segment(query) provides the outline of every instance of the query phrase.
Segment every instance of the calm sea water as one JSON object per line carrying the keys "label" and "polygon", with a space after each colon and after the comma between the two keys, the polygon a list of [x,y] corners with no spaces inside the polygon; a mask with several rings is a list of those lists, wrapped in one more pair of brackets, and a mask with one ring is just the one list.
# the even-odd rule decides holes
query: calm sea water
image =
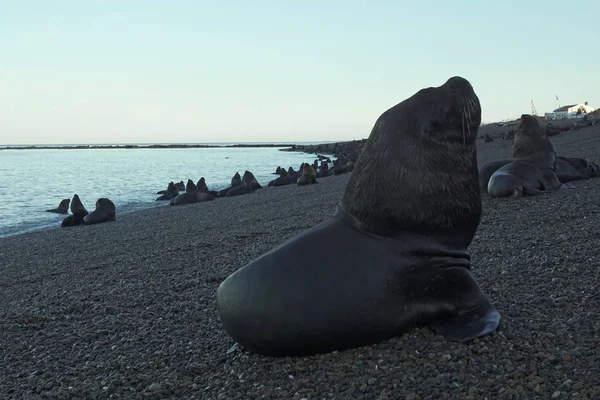
{"label": "calm sea water", "polygon": [[312,162],[315,156],[305,153],[281,151],[277,148],[199,148],[195,149],[88,149],[0,150],[0,238],[34,230],[60,226],[60,221],[66,216],[45,212],[45,210],[57,207],[61,200],[78,194],[88,212],[94,210],[96,200],[101,197],[109,197],[117,206],[117,217],[121,213],[157,206],[165,206],[168,202],[155,202],[157,191],[165,189],[170,181],[186,183],[188,178],[196,182],[201,176],[205,177],[209,189],[218,190],[227,187],[236,171],[242,175],[247,168],[263,186],[276,177],[273,173],[277,166],[298,168],[302,162]]}

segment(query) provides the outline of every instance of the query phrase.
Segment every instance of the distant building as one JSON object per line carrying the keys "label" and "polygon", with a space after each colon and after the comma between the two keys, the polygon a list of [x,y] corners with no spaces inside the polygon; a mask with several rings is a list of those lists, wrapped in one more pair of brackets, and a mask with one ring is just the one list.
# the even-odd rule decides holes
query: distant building
{"label": "distant building", "polygon": [[551,113],[545,113],[545,118],[553,120],[562,119],[569,119],[582,118],[586,115],[595,111],[595,109],[589,106],[587,101],[583,104],[576,104],[564,106],[556,109]]}

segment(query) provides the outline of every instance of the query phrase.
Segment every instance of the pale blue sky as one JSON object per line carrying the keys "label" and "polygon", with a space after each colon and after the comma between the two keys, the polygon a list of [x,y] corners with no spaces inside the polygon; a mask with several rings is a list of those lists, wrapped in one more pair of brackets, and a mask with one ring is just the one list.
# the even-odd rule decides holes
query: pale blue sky
{"label": "pale blue sky", "polygon": [[272,141],[290,142],[366,138],[379,114],[424,87],[441,85],[449,76],[460,75],[471,81],[482,103],[484,122],[512,118],[531,111],[530,100],[534,100],[538,113],[553,110],[557,93],[562,105],[587,101],[594,107],[600,107],[599,48],[600,2],[569,3],[562,1],[385,1],[233,1],[83,0],[61,1],[3,0],[0,15],[0,143],[94,143]]}

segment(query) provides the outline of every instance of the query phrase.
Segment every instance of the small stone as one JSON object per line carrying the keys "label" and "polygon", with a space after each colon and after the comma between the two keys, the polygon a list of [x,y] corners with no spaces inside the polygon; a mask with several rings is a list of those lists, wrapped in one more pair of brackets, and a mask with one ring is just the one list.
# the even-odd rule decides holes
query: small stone
{"label": "small stone", "polygon": [[442,356],[442,360],[444,361],[448,361],[452,359],[450,358],[452,358],[450,354],[445,354]]}
{"label": "small stone", "polygon": [[373,377],[372,377],[368,379],[367,383],[370,385],[372,385],[376,383],[377,381],[377,379]]}
{"label": "small stone", "polygon": [[151,392],[160,390],[162,387],[163,386],[159,383],[153,383],[147,387],[147,391],[149,391]]}
{"label": "small stone", "polygon": [[561,394],[561,392],[560,391],[556,391],[552,394],[551,398],[554,399],[559,398]]}
{"label": "small stone", "polygon": [[562,358],[563,361],[571,361],[572,359],[571,355],[567,353],[563,355]]}
{"label": "small stone", "polygon": [[556,391],[567,392],[571,390],[572,380],[568,379],[562,383],[556,390]]}
{"label": "small stone", "polygon": [[471,387],[470,389],[469,387],[468,394],[470,396],[476,396],[478,393],[478,391],[476,387]]}
{"label": "small stone", "polygon": [[54,386],[54,382],[52,381],[46,381],[48,382],[44,383],[43,388],[45,390],[49,390],[53,388]]}
{"label": "small stone", "polygon": [[452,390],[459,388],[460,386],[457,382],[453,382],[449,385],[450,389],[454,389]]}
{"label": "small stone", "polygon": [[416,394],[412,393],[411,393],[409,394],[408,394],[405,400],[416,400],[417,398]]}
{"label": "small stone", "polygon": [[38,380],[36,377],[30,377],[28,381],[28,385],[33,388],[37,386],[39,381]]}

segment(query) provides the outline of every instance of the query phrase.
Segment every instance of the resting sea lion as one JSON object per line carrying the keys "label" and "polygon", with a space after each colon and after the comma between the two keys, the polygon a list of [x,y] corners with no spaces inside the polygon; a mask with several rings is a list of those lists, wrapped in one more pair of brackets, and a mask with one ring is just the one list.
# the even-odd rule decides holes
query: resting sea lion
{"label": "resting sea lion", "polygon": [[185,191],[186,187],[183,181],[180,181],[180,182],[176,184],[177,189],[181,192]]}
{"label": "resting sea lion", "polygon": [[[600,177],[600,166],[584,158],[566,157],[559,156],[556,161],[555,173],[561,183],[565,183],[573,181]],[[502,159],[485,164],[479,171],[480,185],[483,191],[487,191],[488,184],[491,177],[498,169],[511,162],[511,159]]]}
{"label": "resting sea lion", "polygon": [[106,198],[99,198],[95,204],[95,210],[83,218],[85,224],[89,225],[107,222],[112,221],[116,221],[116,208],[114,204],[110,199]]}
{"label": "resting sea lion", "polygon": [[536,118],[524,113],[521,117],[521,122],[515,133],[513,147],[513,161],[499,168],[490,178],[487,189],[491,197],[503,197],[540,194],[545,191],[559,189],[561,184],[555,172],[556,162],[556,152],[554,146],[546,134],[541,128]]}
{"label": "resting sea lion", "polygon": [[180,194],[174,198],[169,202],[169,205],[173,205],[175,206],[201,202],[210,201],[214,200],[215,198],[214,194],[203,192],[186,192]]}
{"label": "resting sea lion", "polygon": [[238,186],[231,188],[226,194],[227,197],[235,196],[250,193],[258,189],[262,189],[262,186],[258,182],[255,177],[250,171],[246,170],[242,178],[242,184]]}
{"label": "resting sea lion", "polygon": [[475,141],[481,120],[480,103],[469,82],[461,77],[453,77],[441,86],[424,89],[383,113],[376,122],[345,188],[342,200],[333,217],[297,235],[235,272],[222,282],[217,291],[217,306],[224,329],[240,345],[253,352],[273,356],[300,356],[373,344],[399,335],[420,325],[429,326],[449,340],[465,341],[490,333],[498,326],[500,315],[479,288],[470,271],[470,255],[466,250],[473,238],[481,217],[481,200],[479,191]]}
{"label": "resting sea lion", "polygon": [[70,202],[71,200],[67,198],[67,199],[62,199],[57,208],[53,209],[45,210],[48,212],[63,214],[67,214],[69,209]]}

